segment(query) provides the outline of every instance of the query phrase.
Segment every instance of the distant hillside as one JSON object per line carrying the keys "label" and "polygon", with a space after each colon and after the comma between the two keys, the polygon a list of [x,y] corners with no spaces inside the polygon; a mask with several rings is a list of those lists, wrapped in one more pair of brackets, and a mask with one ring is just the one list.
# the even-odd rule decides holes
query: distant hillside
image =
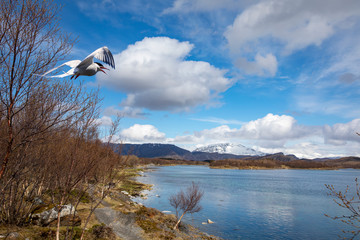
{"label": "distant hillside", "polygon": [[171,144],[162,144],[149,143],[145,144],[122,144],[121,148],[122,150],[122,154],[125,155],[135,155],[139,157],[146,158],[167,158],[180,159],[184,159],[183,156],[191,153],[190,151],[183,149]]}
{"label": "distant hillside", "polygon": [[181,160],[200,161],[210,161],[210,166],[215,167],[251,168],[283,168],[284,166],[290,168],[303,168],[307,169],[311,168],[322,169],[357,168],[360,168],[360,157],[325,158],[308,160],[310,159],[300,159],[293,155],[286,155],[282,153],[269,154],[264,156],[258,156],[240,155],[212,152],[189,151],[171,144],[159,144],[150,143],[146,144],[111,144],[115,151],[120,151],[117,149],[122,149],[122,155],[135,155],[140,158],[143,158],[144,162],[152,162],[160,164],[165,160],[167,165],[172,161],[177,164],[187,164],[189,163]]}
{"label": "distant hillside", "polygon": [[[145,144],[122,144],[121,147],[122,151],[122,155],[135,155],[141,158],[162,158],[184,160],[191,160],[200,161],[211,160],[234,159],[243,159],[252,160],[266,158],[270,158],[275,160],[284,161],[288,161],[298,159],[293,155],[285,155],[281,153],[263,156],[258,156],[240,155],[225,153],[209,152],[195,151],[191,152],[189,151],[171,144],[160,144],[149,143]],[[120,144],[113,144],[115,150]]]}
{"label": "distant hillside", "polygon": [[263,156],[251,156],[242,158],[242,159],[247,160],[262,160],[269,159],[284,162],[292,161],[296,160],[300,160],[294,155],[286,155],[280,152],[281,153],[270,154]]}

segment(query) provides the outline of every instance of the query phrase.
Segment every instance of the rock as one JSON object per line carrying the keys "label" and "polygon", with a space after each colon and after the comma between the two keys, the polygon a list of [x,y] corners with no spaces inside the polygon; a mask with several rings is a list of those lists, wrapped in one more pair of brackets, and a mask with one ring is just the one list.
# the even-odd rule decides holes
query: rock
{"label": "rock", "polygon": [[[46,226],[52,222],[53,221],[57,219],[58,215],[58,209],[55,207],[52,208],[52,209],[35,214],[32,217],[32,223],[36,225],[42,226]],[[60,217],[62,218],[68,215],[73,215],[75,211],[74,207],[70,204],[66,205],[63,205],[60,212]]]}
{"label": "rock", "polygon": [[171,213],[171,211],[165,211],[167,210],[163,211],[161,212],[163,213]]}
{"label": "rock", "polygon": [[9,233],[6,237],[6,239],[13,240],[19,239],[20,238],[20,234],[16,232],[13,232]]}
{"label": "rock", "polygon": [[119,211],[114,210],[109,207],[104,208],[99,208],[95,209],[94,213],[99,222],[111,227],[116,235],[123,239],[130,240],[143,240],[142,234],[143,230],[136,223],[136,213],[123,213]]}
{"label": "rock", "polygon": [[202,222],[203,225],[207,225],[209,223],[205,222]]}
{"label": "rock", "polygon": [[207,221],[208,224],[213,224],[214,222],[209,219]]}
{"label": "rock", "polygon": [[156,197],[160,197],[160,195],[155,195]]}
{"label": "rock", "polygon": [[128,195],[130,194],[126,191],[122,191],[120,192],[126,195]]}

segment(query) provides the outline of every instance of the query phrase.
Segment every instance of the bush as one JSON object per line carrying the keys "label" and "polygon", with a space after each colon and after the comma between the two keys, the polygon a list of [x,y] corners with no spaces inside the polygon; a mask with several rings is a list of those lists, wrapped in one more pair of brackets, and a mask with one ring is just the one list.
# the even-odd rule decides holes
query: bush
{"label": "bush", "polygon": [[102,239],[115,240],[116,238],[116,236],[112,229],[112,228],[109,227],[103,224],[99,225],[94,225],[90,230],[95,240],[96,239]]}

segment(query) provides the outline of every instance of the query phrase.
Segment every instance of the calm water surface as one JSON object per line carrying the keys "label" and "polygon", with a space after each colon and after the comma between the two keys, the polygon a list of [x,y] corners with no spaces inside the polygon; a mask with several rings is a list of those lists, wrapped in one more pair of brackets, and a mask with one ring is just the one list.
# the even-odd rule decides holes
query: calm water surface
{"label": "calm water surface", "polygon": [[[323,184],[332,184],[339,190],[344,190],[347,185],[353,186],[354,179],[360,176],[360,170],[339,170],[335,171],[317,170],[245,170],[211,169],[205,166],[168,166],[155,168],[137,179],[143,183],[154,184],[153,191],[147,191],[148,200],[136,199],[138,202],[142,202],[145,206],[156,208],[162,211],[174,211],[169,202],[168,197],[189,186],[193,181],[199,184],[205,192],[201,204],[203,208],[201,212],[186,217],[185,221],[210,234],[216,235],[226,239],[338,239],[346,225],[326,217],[324,213],[334,216],[342,215],[347,212],[337,206],[327,194],[328,191]],[[202,225],[210,218],[215,224]]]}

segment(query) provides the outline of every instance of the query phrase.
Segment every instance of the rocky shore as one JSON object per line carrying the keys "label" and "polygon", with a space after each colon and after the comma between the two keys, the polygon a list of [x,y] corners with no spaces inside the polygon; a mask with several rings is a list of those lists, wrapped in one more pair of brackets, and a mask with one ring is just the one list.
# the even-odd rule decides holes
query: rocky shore
{"label": "rocky shore", "polygon": [[[180,240],[185,239],[195,239],[218,240],[222,239],[200,231],[189,224],[181,223],[178,230],[173,230],[177,220],[175,215],[163,213],[155,209],[146,207],[141,204],[134,201],[134,197],[140,196],[142,190],[149,189],[148,185],[136,182],[132,179],[128,177],[120,186],[115,188],[101,203],[95,210],[88,224],[88,231],[85,239],[135,240],[163,239],[167,240],[174,239]],[[54,239],[55,226],[51,223],[55,221],[50,217],[58,214],[53,207],[47,207],[46,210],[41,210],[36,216],[36,221],[27,226],[20,227],[0,226],[0,239],[15,240],[29,240]],[[62,231],[66,231],[67,228],[76,227],[73,239],[80,239],[76,229],[80,229],[84,226],[85,220],[88,215],[90,207],[88,203],[81,203],[75,213],[72,209],[71,205],[64,206],[64,213],[61,219]],[[73,214],[76,214],[77,223],[69,221],[65,220],[73,219]]]}

